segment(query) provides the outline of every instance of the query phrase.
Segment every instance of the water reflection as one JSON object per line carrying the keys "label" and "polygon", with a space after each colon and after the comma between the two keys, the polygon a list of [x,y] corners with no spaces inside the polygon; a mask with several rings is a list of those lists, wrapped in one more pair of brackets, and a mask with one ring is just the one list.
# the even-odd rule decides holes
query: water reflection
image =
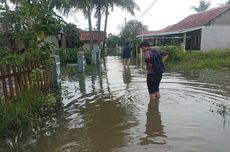
{"label": "water reflection", "polygon": [[90,68],[92,69],[89,71],[91,75],[91,77],[92,85],[91,83],[92,88],[92,92],[96,92],[99,91],[103,96],[104,92],[108,91],[110,94],[110,88],[108,80],[108,78],[106,70],[106,63],[103,68],[101,65],[97,65]]}
{"label": "water reflection", "polygon": [[128,66],[124,66],[123,76],[123,80],[124,84],[128,85],[125,87],[128,88],[129,88],[129,84],[131,83],[131,74],[130,67]]}
{"label": "water reflection", "polygon": [[166,144],[166,141],[163,139],[158,137],[167,137],[164,132],[164,126],[162,124],[161,115],[159,111],[159,101],[153,102],[149,102],[148,107],[147,114],[146,112],[147,118],[146,125],[146,129],[145,134],[146,132],[146,136],[145,138],[141,138],[142,141],[141,142],[142,145],[153,144],[158,144],[162,145]]}
{"label": "water reflection", "polygon": [[85,74],[81,72],[78,74],[79,82],[79,89],[82,94],[85,94],[86,90],[85,85]]}

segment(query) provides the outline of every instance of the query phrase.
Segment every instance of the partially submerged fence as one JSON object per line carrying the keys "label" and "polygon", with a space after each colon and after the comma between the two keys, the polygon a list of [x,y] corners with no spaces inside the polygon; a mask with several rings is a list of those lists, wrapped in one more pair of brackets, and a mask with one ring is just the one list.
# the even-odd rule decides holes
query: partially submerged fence
{"label": "partially submerged fence", "polygon": [[13,99],[19,95],[21,94],[19,93],[25,92],[29,90],[35,91],[39,91],[41,90],[45,91],[50,89],[52,85],[52,75],[50,67],[44,62],[41,62],[36,61],[28,63],[27,63],[21,66],[0,66],[0,100],[8,100]]}

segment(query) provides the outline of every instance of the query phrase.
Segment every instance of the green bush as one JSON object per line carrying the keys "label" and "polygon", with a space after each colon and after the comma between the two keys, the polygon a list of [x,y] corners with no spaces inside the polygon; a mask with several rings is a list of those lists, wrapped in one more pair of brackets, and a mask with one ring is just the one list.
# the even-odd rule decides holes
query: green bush
{"label": "green bush", "polygon": [[78,52],[79,50],[75,48],[62,48],[58,50],[59,58],[60,56],[60,61],[61,65],[66,65],[68,63],[77,63],[78,56]]}
{"label": "green bush", "polygon": [[55,109],[54,108],[57,103],[57,98],[54,93],[50,93],[46,95],[38,95],[32,92],[28,92],[21,94],[16,100],[9,103],[6,103],[0,102],[0,131],[4,129],[12,129],[20,127],[18,126],[22,126],[27,123],[28,123],[37,116],[42,115],[51,111]]}
{"label": "green bush", "polygon": [[212,69],[217,69],[215,70],[222,69],[230,69],[230,51],[228,50],[224,50],[204,51],[197,51],[183,52],[181,51],[177,48],[170,48],[164,47],[165,49],[166,50],[170,52],[169,59],[167,64],[170,70],[193,70]]}
{"label": "green bush", "polygon": [[85,59],[87,64],[91,64],[92,62],[92,58],[91,53],[88,49],[84,54]]}

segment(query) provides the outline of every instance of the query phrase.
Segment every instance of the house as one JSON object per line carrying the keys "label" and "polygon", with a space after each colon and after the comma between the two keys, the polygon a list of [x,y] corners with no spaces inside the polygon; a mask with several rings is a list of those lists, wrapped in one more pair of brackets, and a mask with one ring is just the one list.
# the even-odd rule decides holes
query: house
{"label": "house", "polygon": [[[98,33],[98,31],[92,31],[93,47],[94,48],[95,48],[99,45],[98,44],[102,45],[103,41],[105,40],[106,34],[105,32],[101,31]],[[80,41],[84,43],[83,48],[86,49],[90,49],[90,32],[88,31],[83,31],[81,32],[80,33]]]}
{"label": "house", "polygon": [[51,43],[57,48],[66,48],[66,34],[64,32],[60,31],[57,35],[46,36],[44,39],[45,42]]}
{"label": "house", "polygon": [[226,6],[221,6],[211,9],[207,11],[190,15],[181,21],[176,24],[167,27],[159,31],[146,31],[137,36],[137,38],[143,41],[148,41],[152,43],[152,45],[163,45],[175,43],[178,45],[183,43],[184,50],[208,50],[223,49],[230,48],[230,5],[224,5]]}

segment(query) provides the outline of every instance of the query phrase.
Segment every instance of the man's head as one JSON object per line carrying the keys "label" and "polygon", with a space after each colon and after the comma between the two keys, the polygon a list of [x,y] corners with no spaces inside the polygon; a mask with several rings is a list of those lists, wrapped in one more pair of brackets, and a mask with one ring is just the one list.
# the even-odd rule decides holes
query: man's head
{"label": "man's head", "polygon": [[148,42],[142,42],[140,45],[140,49],[141,47],[143,51],[146,51],[149,47],[150,46]]}

